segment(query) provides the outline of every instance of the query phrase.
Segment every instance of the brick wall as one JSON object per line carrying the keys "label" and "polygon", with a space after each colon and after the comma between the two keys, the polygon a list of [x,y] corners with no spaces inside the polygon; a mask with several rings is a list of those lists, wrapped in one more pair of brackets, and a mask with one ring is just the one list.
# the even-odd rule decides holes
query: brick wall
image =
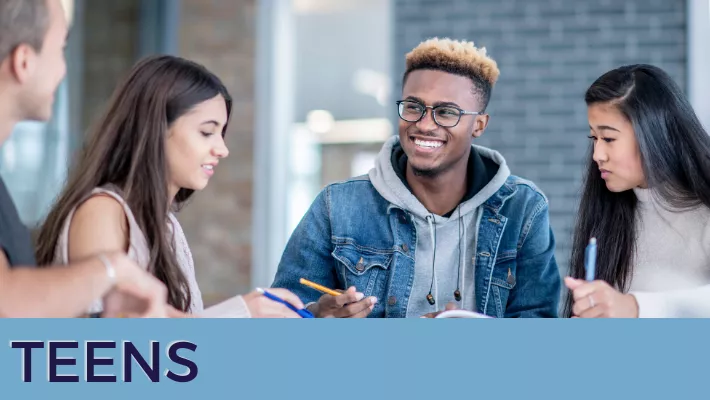
{"label": "brick wall", "polygon": [[583,100],[584,90],[602,73],[617,66],[639,62],[651,63],[663,68],[685,88],[686,46],[686,21],[685,0],[394,0],[395,24],[395,81],[400,77],[404,67],[404,55],[421,41],[434,36],[471,40],[486,47],[501,69],[501,76],[495,88],[489,109],[491,120],[489,129],[477,143],[500,151],[506,158],[513,173],[535,181],[549,197],[551,204],[551,222],[557,238],[557,255],[561,268],[566,269],[570,252],[571,228],[579,193],[584,159],[588,148],[586,110]]}
{"label": "brick wall", "polygon": [[230,127],[225,139],[230,152],[229,157],[221,162],[210,184],[205,191],[198,193],[179,216],[192,250],[195,261],[197,277],[202,289],[205,302],[209,304],[250,289],[252,203],[253,181],[253,120],[255,39],[255,0],[182,0],[179,46],[179,55],[203,64],[223,80],[234,100]]}

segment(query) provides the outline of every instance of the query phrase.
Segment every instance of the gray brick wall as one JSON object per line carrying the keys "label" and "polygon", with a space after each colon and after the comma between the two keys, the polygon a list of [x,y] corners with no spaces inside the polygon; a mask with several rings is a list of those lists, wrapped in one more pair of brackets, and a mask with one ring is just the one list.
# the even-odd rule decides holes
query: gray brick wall
{"label": "gray brick wall", "polygon": [[[562,270],[566,270],[571,249],[572,224],[580,190],[583,165],[588,149],[586,109],[583,100],[584,91],[602,73],[617,66],[641,62],[655,64],[670,73],[681,86],[685,88],[686,48],[686,0],[394,0],[395,77],[398,81],[404,69],[404,55],[421,41],[432,36],[471,40],[478,46],[486,46],[489,54],[498,62],[501,72],[488,110],[491,115],[489,129],[477,143],[500,151],[506,158],[514,174],[533,180],[549,197],[551,205],[551,221],[557,240],[557,257]],[[397,97],[402,89],[398,86],[395,91]]]}

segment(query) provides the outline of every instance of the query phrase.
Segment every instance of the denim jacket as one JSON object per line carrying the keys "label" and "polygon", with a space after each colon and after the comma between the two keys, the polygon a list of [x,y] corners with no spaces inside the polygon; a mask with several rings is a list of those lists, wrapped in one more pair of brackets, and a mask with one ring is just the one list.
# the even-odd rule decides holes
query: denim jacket
{"label": "denim jacket", "polygon": [[[379,299],[369,317],[405,318],[414,280],[417,238],[410,213],[386,200],[375,188],[369,176],[362,176],[327,186],[318,196],[293,233],[284,251],[273,286],[289,289],[307,303],[317,301],[321,294],[298,283],[301,277],[334,289],[344,289],[353,285],[366,296],[374,296]],[[475,311],[494,317],[557,317],[560,297],[561,281],[554,255],[555,243],[549,220],[547,198],[530,182],[510,174],[499,189],[480,206],[475,244],[474,279]]]}

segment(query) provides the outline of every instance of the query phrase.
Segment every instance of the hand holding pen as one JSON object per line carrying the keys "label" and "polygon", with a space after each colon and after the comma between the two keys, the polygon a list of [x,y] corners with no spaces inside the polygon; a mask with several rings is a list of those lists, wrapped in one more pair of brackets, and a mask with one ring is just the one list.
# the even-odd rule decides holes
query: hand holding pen
{"label": "hand holding pen", "polygon": [[260,288],[255,289],[267,298],[277,303],[280,303],[299,315],[302,318],[314,318],[314,316],[306,309],[301,306],[295,306],[289,302],[281,298],[270,292]]}
{"label": "hand holding pen", "polygon": [[285,289],[268,289],[268,293],[290,304],[293,308],[281,302],[272,299],[264,295],[263,290],[261,292],[257,289],[255,291],[243,296],[245,302],[252,318],[303,318],[292,308],[299,309],[305,308],[302,302],[296,295]]}
{"label": "hand holding pen", "polygon": [[588,282],[594,281],[596,274],[597,245],[596,238],[591,238],[588,245],[585,250],[585,277]]}
{"label": "hand holding pen", "polygon": [[597,238],[591,238],[585,250],[585,280],[575,279],[571,277],[565,278],[565,285],[570,289],[573,300],[572,317],[587,318],[633,318],[638,317],[638,307],[634,295],[624,294],[612,287],[605,280],[595,280],[597,276]]}
{"label": "hand holding pen", "polygon": [[376,297],[365,297],[363,293],[357,292],[355,287],[351,287],[344,291],[336,291],[305,279],[301,279],[300,283],[324,294],[320,298],[312,307],[313,314],[320,318],[326,318],[330,317],[337,318],[366,318],[372,311],[377,301]]}

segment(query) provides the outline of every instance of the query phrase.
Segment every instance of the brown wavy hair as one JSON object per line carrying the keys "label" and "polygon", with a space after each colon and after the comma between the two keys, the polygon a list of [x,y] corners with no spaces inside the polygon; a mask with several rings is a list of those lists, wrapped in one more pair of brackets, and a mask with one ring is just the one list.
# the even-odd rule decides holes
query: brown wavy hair
{"label": "brown wavy hair", "polygon": [[[76,162],[69,175],[68,183],[51,210],[39,232],[36,256],[39,265],[49,265],[53,262],[56,245],[63,226],[71,211],[97,187],[112,184],[121,189],[123,197],[134,214],[137,222],[146,237],[150,253],[149,271],[167,286],[169,304],[178,309],[187,311],[191,302],[191,295],[187,281],[177,262],[174,244],[169,241],[167,218],[171,203],[168,198],[168,171],[166,155],[166,137],[171,124],[198,104],[220,95],[224,98],[228,117],[231,113],[232,100],[220,79],[199,64],[177,57],[162,55],[148,57],[138,62],[113,94],[105,113],[91,131]],[[177,210],[195,191],[181,188],[171,205]],[[226,124],[221,135],[226,133]]]}

